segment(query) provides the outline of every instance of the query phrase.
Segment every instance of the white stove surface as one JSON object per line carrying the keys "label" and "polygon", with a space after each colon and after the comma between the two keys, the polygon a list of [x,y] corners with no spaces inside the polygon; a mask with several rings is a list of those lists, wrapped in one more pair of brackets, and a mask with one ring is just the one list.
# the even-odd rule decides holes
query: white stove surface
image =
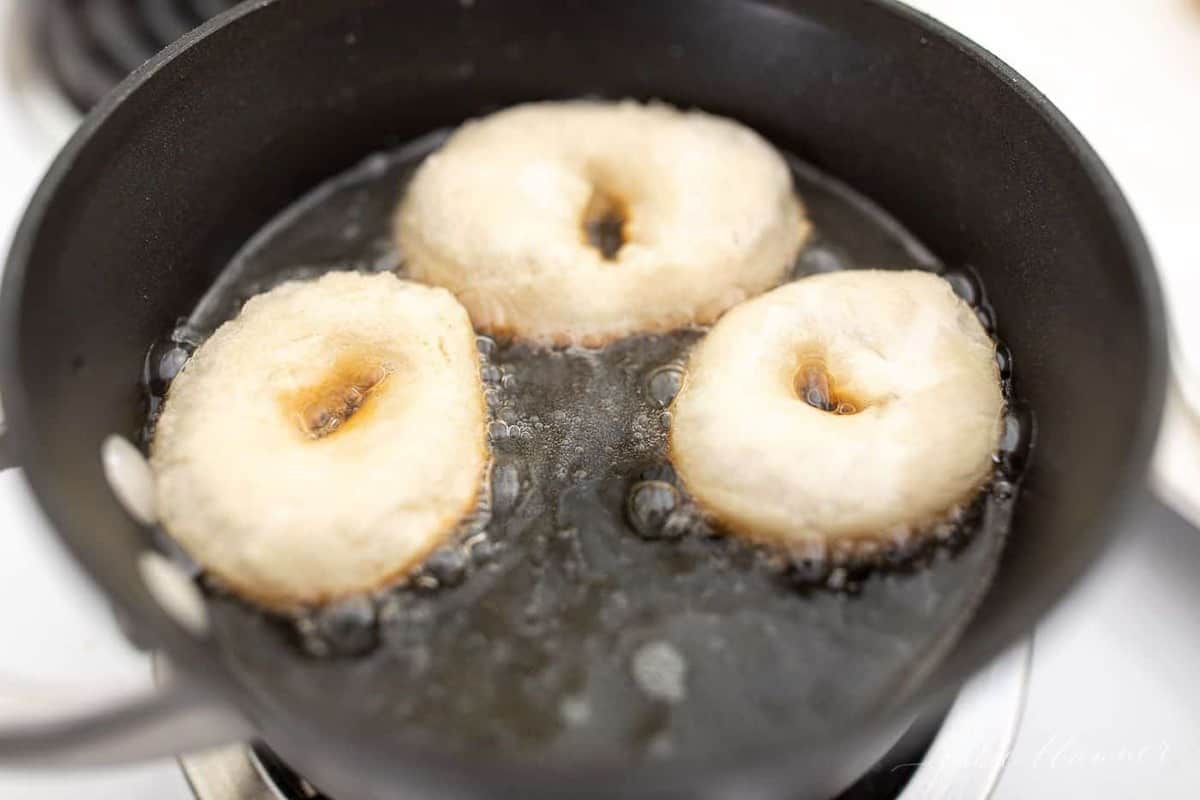
{"label": "white stove surface", "polygon": [[[1027,709],[1015,745],[994,797],[1005,800],[1069,797],[1115,799],[1200,797],[1200,635],[1195,609],[1200,601],[1200,536],[1164,510],[1126,538],[1037,632]],[[1200,298],[1200,250],[1195,246],[1200,203],[1200,0],[1009,0],[1003,4],[967,0],[916,0],[913,4],[961,30],[1010,63],[1057,103],[1093,143],[1129,195],[1155,250],[1174,315],[1178,363],[1185,374],[1200,376],[1200,315],[1187,313]],[[124,643],[100,597],[58,545],[33,502],[19,472],[0,473],[0,625],[9,643],[0,653],[0,710],[24,680],[42,683],[150,682],[149,661]],[[170,760],[139,767],[69,773],[0,770],[0,798],[18,800],[189,800],[192,796],[176,764]],[[35,120],[47,110],[32,111],[7,92],[0,93],[0,235],[5,241],[57,143]],[[1161,458],[1161,483],[1173,503],[1199,513],[1200,460],[1184,441],[1197,433],[1179,414]],[[0,35],[9,11],[20,0],[0,0]]]}

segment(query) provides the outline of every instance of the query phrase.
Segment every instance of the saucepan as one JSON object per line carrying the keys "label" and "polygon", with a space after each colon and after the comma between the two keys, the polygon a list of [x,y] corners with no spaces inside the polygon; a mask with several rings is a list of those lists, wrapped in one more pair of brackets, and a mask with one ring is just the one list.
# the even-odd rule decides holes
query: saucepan
{"label": "saucepan", "polygon": [[[159,691],[0,731],[0,759],[15,763],[96,763],[144,758],[257,737],[331,796],[360,800],[409,796],[829,797],[884,751],[916,711],[946,696],[1035,623],[1142,508],[1144,474],[1157,432],[1166,378],[1164,315],[1151,259],[1129,206],[1094,152],[1056,109],[1006,65],[950,29],[890,0],[671,0],[601,4],[570,0],[439,0],[416,4],[368,0],[253,0],[206,24],[143,66],[90,114],[57,159],[31,202],[9,256],[0,309],[0,392],[8,422],[0,442],[6,466],[20,466],[54,529],[110,600],[134,642],[166,654],[174,675]],[[977,278],[1012,358],[1014,386],[1035,436],[1006,540],[977,575],[926,608],[904,607],[913,631],[936,622],[938,636],[906,651],[902,624],[884,646],[839,661],[826,646],[847,637],[816,640],[803,664],[756,654],[761,671],[707,672],[712,682],[672,712],[729,732],[730,745],[696,758],[509,757],[499,745],[455,753],[433,741],[409,742],[387,714],[366,714],[363,694],[420,693],[421,681],[385,680],[355,659],[319,663],[247,610],[213,612],[213,625],[199,624],[164,594],[160,535],[125,512],[106,480],[100,449],[111,434],[136,441],[146,419],[142,381],[146,350],[188,314],[243,244],[296,198],[367,157],[520,101],[584,97],[657,99],[738,119],[808,166],[884,210],[948,269]],[[833,709],[883,653],[909,652],[911,666],[884,702]],[[801,686],[816,710],[802,731],[781,724],[753,740],[738,726],[768,718],[771,697],[794,703]],[[899,620],[869,585],[858,596],[812,597],[846,619]],[[714,700],[741,692],[758,717]],[[926,579],[917,573],[880,582],[896,588]],[[714,611],[704,624],[728,624]],[[498,680],[483,669],[472,680]]]}

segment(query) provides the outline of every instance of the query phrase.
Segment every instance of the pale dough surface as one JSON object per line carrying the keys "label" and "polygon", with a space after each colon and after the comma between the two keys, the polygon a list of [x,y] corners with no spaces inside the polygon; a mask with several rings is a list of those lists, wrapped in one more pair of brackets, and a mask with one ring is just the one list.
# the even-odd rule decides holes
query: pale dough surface
{"label": "pale dough surface", "polygon": [[[398,213],[397,236],[411,276],[450,289],[467,308],[478,328],[544,343],[596,345],[620,336],[710,322],[730,307],[781,282],[810,230],[783,158],[755,132],[731,120],[696,111],[683,112],[662,104],[571,101],[526,104],[467,123],[419,167]],[[587,241],[582,222],[597,194],[620,204],[626,212],[625,244],[611,261]]]}
{"label": "pale dough surface", "polygon": [[[279,609],[317,603],[381,586],[410,570],[451,534],[460,518],[474,506],[487,463],[485,414],[474,333],[466,313],[449,292],[398,279],[394,275],[339,272],[308,282],[290,282],[249,300],[237,317],[221,326],[194,354],[170,388],[151,449],[163,527],[207,570],[240,595]],[[365,400],[340,428],[317,439],[304,425],[315,404],[357,381]]]}
{"label": "pale dough surface", "polygon": [[[822,274],[798,280],[734,308],[716,324],[692,354],[683,387],[672,408],[671,457],[688,490],[737,534],[786,547],[841,538],[880,539],[922,530],[971,499],[992,472],[1004,407],[993,343],[973,312],[942,279],[931,273],[863,270]],[[859,413],[840,415],[814,408],[796,395],[795,378],[802,360],[821,357],[840,393],[856,401]]]}

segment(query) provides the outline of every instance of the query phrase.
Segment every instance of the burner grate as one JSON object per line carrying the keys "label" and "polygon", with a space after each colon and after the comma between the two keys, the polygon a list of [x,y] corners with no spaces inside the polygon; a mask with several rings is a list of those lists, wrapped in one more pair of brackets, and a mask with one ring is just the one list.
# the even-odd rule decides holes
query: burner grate
{"label": "burner grate", "polygon": [[163,48],[204,21],[236,5],[236,0],[45,0],[37,10],[35,18],[38,55],[55,84],[78,110],[86,112],[131,72]]}
{"label": "burner grate", "polygon": [[[854,785],[838,796],[835,800],[893,800],[899,798],[915,772],[915,768],[925,757],[946,716],[946,709],[921,717],[892,749]],[[185,760],[185,769],[200,800],[332,800],[291,769],[264,745],[254,745],[251,750],[231,753],[224,758],[236,764],[252,764],[262,780],[227,797],[208,787],[197,785],[202,779],[199,770]]]}

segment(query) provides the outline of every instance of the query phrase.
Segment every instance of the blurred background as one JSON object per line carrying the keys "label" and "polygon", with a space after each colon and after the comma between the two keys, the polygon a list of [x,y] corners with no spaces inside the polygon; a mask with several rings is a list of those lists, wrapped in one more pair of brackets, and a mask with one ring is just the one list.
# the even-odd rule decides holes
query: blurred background
{"label": "blurred background", "polygon": [[[1200,392],[1200,0],[1007,0],[914,0],[912,4],[973,38],[1024,74],[1082,130],[1114,173],[1137,213],[1155,252],[1171,313],[1176,382],[1151,489],[1159,499],[1139,530],[1119,543],[1095,572],[1039,629],[1002,677],[975,687],[975,705],[1002,704],[1008,732],[979,752],[963,751],[922,774],[914,765],[888,767],[918,774],[903,797],[986,798],[1191,798],[1200,796],[1200,535],[1190,524],[1200,524],[1200,437],[1196,413]],[[235,4],[230,0],[0,0],[0,238],[5,246],[36,181],[84,113],[128,72],[189,29]],[[124,642],[105,606],[51,537],[18,472],[0,474],[0,626],[6,636],[4,682],[144,684],[150,680],[149,659]],[[0,771],[0,797],[27,800],[187,800],[196,796],[177,763],[169,761],[136,768],[67,774]],[[196,786],[203,800],[264,800],[275,795],[237,752],[225,755],[241,768],[226,784]],[[867,789],[855,797],[896,797],[895,791]],[[0,685],[0,712],[13,689]],[[278,796],[305,797],[303,784]]]}

